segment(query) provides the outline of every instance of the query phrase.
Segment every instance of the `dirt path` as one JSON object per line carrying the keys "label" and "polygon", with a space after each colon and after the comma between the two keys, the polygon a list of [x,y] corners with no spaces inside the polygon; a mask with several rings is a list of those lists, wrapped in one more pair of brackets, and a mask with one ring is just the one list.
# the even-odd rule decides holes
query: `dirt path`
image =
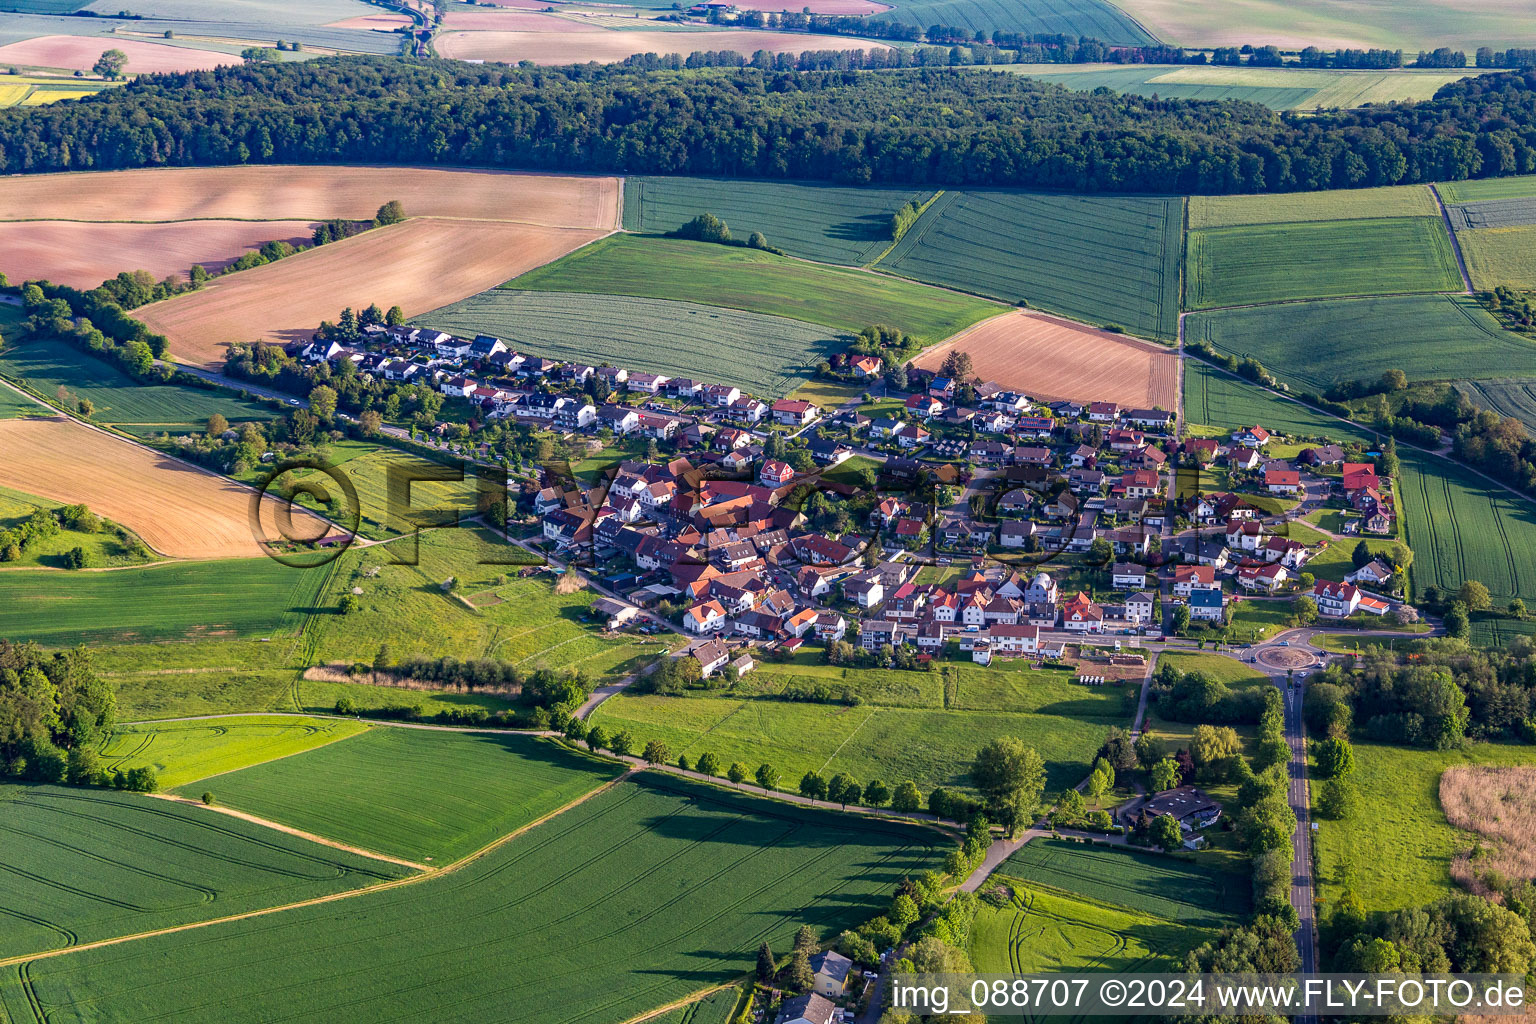
{"label": "dirt path", "polygon": [[1431,183],[1428,187],[1431,194],[1434,199],[1448,233],[1458,267],[1466,293],[1472,293],[1473,287],[1460,245],[1456,230],[1449,217],[1447,208],[1436,186]]}
{"label": "dirt path", "polygon": [[641,1024],[645,1021],[651,1020],[675,1009],[694,1004],[724,989],[738,987],[739,981],[714,986],[710,988],[702,990],[684,998],[626,1020],[621,1024]]}

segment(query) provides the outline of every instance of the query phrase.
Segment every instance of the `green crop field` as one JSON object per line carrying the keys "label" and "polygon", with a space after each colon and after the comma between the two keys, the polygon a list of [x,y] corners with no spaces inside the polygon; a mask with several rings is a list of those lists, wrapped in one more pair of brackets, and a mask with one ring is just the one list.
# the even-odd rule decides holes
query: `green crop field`
{"label": "green crop field", "polygon": [[126,725],[117,727],[101,745],[102,766],[114,771],[146,766],[155,769],[162,789],[170,789],[211,776],[288,756],[362,733],[367,727],[359,722],[281,716],[253,716],[246,718]]}
{"label": "green crop field", "polygon": [[266,559],[173,563],[105,572],[63,573],[51,570],[0,571],[0,635],[15,640],[35,640],[46,644],[119,643],[159,640],[294,635],[313,611],[326,569],[295,570]]}
{"label": "green crop field", "polygon": [[602,239],[550,264],[527,273],[503,287],[521,290],[623,295],[690,301],[796,319],[854,333],[873,323],[889,324],[934,343],[976,322],[1005,310],[996,303],[860,271],[812,264],[755,250],[680,240],[622,235]]}
{"label": "green crop field", "polygon": [[736,1006],[742,997],[740,987],[731,986],[717,991],[701,999],[661,1015],[647,1019],[646,1024],[731,1024]]}
{"label": "green crop field", "polygon": [[523,735],[432,731],[382,726],[295,757],[277,760],[210,778],[181,792],[194,800],[205,787],[223,804],[343,843],[415,861],[445,863],[467,855],[621,775],[624,767],[568,750],[548,740]]}
{"label": "green crop field", "polygon": [[1427,185],[1411,185],[1364,189],[1233,196],[1194,196],[1189,199],[1189,230],[1265,224],[1418,217],[1438,217],[1438,209]]}
{"label": "green crop field", "polygon": [[42,409],[34,402],[11,388],[0,385],[0,419],[6,419],[24,416],[47,415],[46,411]]}
{"label": "green crop field", "polygon": [[[1430,99],[1442,85],[1466,76],[1467,69],[1443,71],[1435,70],[1399,69],[1370,72],[1315,69],[1164,65],[1093,65],[1085,66],[1015,65],[988,65],[988,67],[1043,80],[1085,92],[1102,86],[1121,93],[1168,99],[1220,100],[1231,99],[1258,103],[1276,110],[1313,110],[1317,108],[1354,108],[1370,103]],[[1432,206],[1417,213],[1434,213]],[[1284,220],[1305,218],[1279,217]]]}
{"label": "green crop field", "polygon": [[1061,313],[1096,324],[1117,324],[1141,336],[1168,339],[1176,337],[1183,201],[1176,198],[1089,196],[992,191],[944,192],[878,266],[899,275]]}
{"label": "green crop field", "polygon": [[1484,647],[1506,647],[1518,638],[1536,639],[1536,621],[1528,620],[1516,620],[1499,617],[1478,617],[1473,620],[1470,642],[1475,646]]}
{"label": "green crop field", "polygon": [[1457,237],[1475,289],[1490,291],[1501,285],[1520,290],[1536,290],[1536,224],[1457,232]]}
{"label": "green crop field", "polygon": [[1035,884],[1082,895],[1093,900],[1119,906],[1162,919],[1203,928],[1218,928],[1234,924],[1251,909],[1251,881],[1244,873],[1224,871],[1196,856],[1159,854],[1097,844],[1083,844],[1062,840],[1035,840],[1019,848],[1000,866],[1000,872]]}
{"label": "green crop field", "polygon": [[889,219],[908,200],[921,204],[933,193],[919,190],[833,187],[821,184],[675,177],[626,177],[624,187],[624,226],[631,231],[662,233],[674,230],[701,213],[713,213],[727,223],[736,239],[745,241],[754,230],[764,232],[769,244],[792,255],[824,262],[856,266],[867,264],[890,245]]}
{"label": "green crop field", "polygon": [[767,400],[782,397],[812,378],[819,364],[847,346],[850,336],[816,323],[692,302],[610,295],[492,289],[416,318],[413,322],[468,337],[482,332],[516,340],[518,349],[552,359],[619,365],[631,369],[733,384]]}
{"label": "green crop field", "polygon": [[233,423],[252,420],[265,422],[281,415],[280,409],[239,398],[227,392],[173,384],[142,385],[104,361],[86,354],[62,342],[50,340],[28,340],[0,350],[0,373],[16,379],[30,389],[50,399],[56,399],[61,385],[76,397],[89,400],[95,406],[91,419],[140,435],[163,432],[180,433],[205,430],[208,417],[217,412]]}
{"label": "green crop field", "polygon": [[1192,314],[1186,323],[1187,337],[1206,341],[1218,350],[1241,358],[1251,356],[1259,360],[1276,378],[1307,391],[1322,393],[1335,383],[1355,380],[1376,381],[1386,369],[1400,369],[1412,380],[1503,378],[1525,374],[1536,376],[1536,345],[1502,328],[1488,312],[1468,296],[1421,295],[1302,302]]}
{"label": "green crop field", "polygon": [[[0,784],[0,843],[5,851],[0,867],[0,959],[238,913],[357,888],[406,874],[403,868],[320,845],[198,807],[106,790]],[[0,1013],[14,1011],[6,1020],[18,1020],[13,991],[0,997]],[[1,986],[17,982],[16,969],[7,967]]]}
{"label": "green crop field", "polygon": [[1536,380],[1511,380],[1459,381],[1456,386],[1475,405],[1521,421],[1529,432],[1536,436]]}
{"label": "green crop field", "polygon": [[1458,232],[1481,229],[1518,227],[1536,224],[1536,195],[1524,197],[1500,199],[1455,205],[1448,205],[1446,209],[1454,229]]}
{"label": "green crop field", "polygon": [[1296,299],[1413,292],[1456,291],[1463,287],[1448,235],[1441,218],[1415,217],[1260,225],[1192,231],[1188,238],[1188,307],[1203,309]]}
{"label": "green crop field", "polygon": [[802,923],[830,936],[882,912],[897,882],[938,864],[936,832],[768,802],[649,772],[607,791],[453,872],[388,890],[203,930],[167,935],[29,963],[0,977],[0,1004],[14,1020],[34,1007],[56,1024],[157,1021],[251,1024],[276,1020],[366,1024],[401,1016],[413,1019],[501,1019],[514,1006],[519,1024],[612,1024],[739,977],[750,969],[761,941],[783,950]]}
{"label": "green crop field", "polygon": [[1436,187],[1445,203],[1456,204],[1506,199],[1536,197],[1536,175],[1516,176],[1457,181],[1440,183]]}
{"label": "green crop field", "polygon": [[1399,499],[1407,542],[1416,554],[1409,573],[1417,593],[1430,584],[1454,590],[1468,579],[1485,583],[1498,606],[1517,596],[1524,598],[1536,595],[1536,505],[1457,464],[1402,449]]}
{"label": "green crop field", "polygon": [[1143,27],[1107,0],[1044,0],[1026,5],[1009,4],[1001,0],[898,0],[895,9],[878,16],[878,20],[887,20],[926,28],[936,23],[968,30],[997,30],[1027,34],[1058,34],[1093,37],[1114,45],[1138,46],[1154,44],[1158,41]]}
{"label": "green crop field", "polygon": [[1372,436],[1362,429],[1250,384],[1196,358],[1186,358],[1184,362],[1185,411],[1192,434],[1222,437],[1239,428],[1257,423],[1269,430],[1300,437],[1327,437],[1341,442],[1367,440]]}
{"label": "green crop field", "polygon": [[[1319,817],[1314,843],[1319,862],[1317,895],[1322,906],[1339,898],[1342,878],[1349,877],[1365,906],[1386,910],[1422,905],[1457,891],[1448,871],[1452,855],[1470,844],[1470,836],[1446,822],[1438,797],[1439,779],[1445,769],[1459,765],[1536,765],[1536,749],[1474,742],[1462,750],[1436,751],[1362,742],[1355,745],[1356,770],[1350,778],[1357,795],[1353,816],[1339,822]],[[1380,794],[1391,794],[1390,800],[1379,799]],[[1320,787],[1312,788],[1314,799]]]}

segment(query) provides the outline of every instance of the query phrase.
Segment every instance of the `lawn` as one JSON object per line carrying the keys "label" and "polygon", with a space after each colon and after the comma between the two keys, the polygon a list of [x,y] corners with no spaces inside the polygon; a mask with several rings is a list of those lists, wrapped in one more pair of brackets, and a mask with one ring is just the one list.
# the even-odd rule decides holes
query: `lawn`
{"label": "lawn", "polygon": [[1241,359],[1252,355],[1281,381],[1320,394],[1337,382],[1357,380],[1376,381],[1386,369],[1400,369],[1414,381],[1536,376],[1536,346],[1501,328],[1489,313],[1467,296],[1417,295],[1302,302],[1191,314],[1187,324],[1188,336]]}
{"label": "lawn", "polygon": [[[839,383],[825,380],[810,380],[797,387],[791,397],[812,402],[824,410],[833,410],[850,401],[860,400],[867,391],[866,387]],[[869,414],[866,408],[860,408],[861,414]]]}
{"label": "lawn", "polygon": [[700,242],[621,235],[599,240],[555,262],[536,269],[503,286],[509,289],[637,296],[700,303],[795,319],[854,334],[875,322],[894,326],[932,344],[1005,309],[994,302],[849,269],[821,266],[760,251]]}
{"label": "lawn", "polygon": [[1035,884],[1166,920],[1201,928],[1218,928],[1234,924],[1250,911],[1251,884],[1246,874],[1219,870],[1196,855],[1173,855],[1061,840],[1035,840],[1023,846],[1000,865],[1001,873]]}
{"label": "lawn", "polygon": [[968,936],[968,949],[974,969],[979,973],[1005,975],[1097,972],[1144,973],[1177,969],[1184,953],[1208,937],[1205,931],[1085,900],[1069,894],[1022,885],[1005,875],[993,877],[1014,890],[1011,904],[1001,908],[983,904],[978,911]]}
{"label": "lawn", "polygon": [[[1427,185],[1410,185],[1379,188],[1230,196],[1196,196],[1189,198],[1189,230],[1250,225],[1414,217],[1438,217],[1438,209]],[[1295,72],[1267,69],[1241,69],[1245,71],[1289,77]],[[1333,72],[1340,77],[1353,80],[1358,77],[1353,73]]]}
{"label": "lawn", "polygon": [[1298,299],[1413,292],[1458,291],[1463,287],[1444,222],[1439,217],[1401,217],[1373,219],[1270,224],[1196,230],[1188,235],[1188,284],[1185,304],[1194,310]]}
{"label": "lawn", "polygon": [[1536,506],[1457,464],[1402,449],[1398,494],[1407,542],[1416,554],[1409,573],[1416,593],[1431,584],[1453,591],[1468,579],[1484,582],[1499,607],[1514,597],[1536,598]]}
{"label": "lawn", "polygon": [[219,803],[351,845],[415,861],[444,863],[464,857],[623,773],[621,766],[568,750],[548,740],[523,735],[446,732],[379,726],[353,738],[293,757],[228,772],[184,790],[182,795],[195,799],[204,788],[213,790]]}
{"label": "lawn", "polygon": [[[0,784],[0,839],[5,851],[0,902],[0,959],[272,906],[374,884],[407,873],[399,867],[319,845],[201,808],[105,790]],[[0,1013],[9,1008],[15,1021],[15,990],[0,995]],[[5,972],[13,986],[17,976],[14,968]]]}
{"label": "lawn", "polygon": [[1458,238],[1474,288],[1490,291],[1501,285],[1520,290],[1536,289],[1536,225],[1525,225],[1458,232]]}
{"label": "lawn", "polygon": [[1299,437],[1324,437],[1341,442],[1369,440],[1372,435],[1360,428],[1250,384],[1197,358],[1186,358],[1184,362],[1185,409],[1192,433],[1226,436],[1236,429],[1257,423],[1272,431]]}
{"label": "lawn", "polygon": [[106,572],[60,572],[52,570],[0,571],[0,636],[57,645],[295,635],[312,612],[327,569],[292,569],[269,559],[171,563]]}
{"label": "lawn", "polygon": [[[17,561],[5,563],[5,569],[46,567],[65,568],[64,555],[73,548],[82,548],[87,556],[87,564],[93,567],[113,567],[145,564],[155,558],[145,547],[142,555],[136,555],[130,547],[129,534],[110,527],[91,533],[61,528],[57,534],[44,540],[33,539]],[[55,510],[63,506],[59,502],[0,487],[0,531],[19,526],[39,509]],[[0,389],[0,397],[7,393]]]}
{"label": "lawn", "polygon": [[1179,198],[1095,196],[995,191],[944,192],[878,266],[895,274],[1063,314],[1098,325],[1116,324],[1134,334],[1171,341],[1177,334],[1179,264],[1181,248],[1182,202]]}
{"label": "lawn", "polygon": [[0,1004],[14,1017],[34,1004],[54,1022],[205,1021],[214,1016],[226,1024],[277,1020],[368,1024],[387,1019],[504,1019],[511,1005],[520,1024],[611,1024],[738,978],[751,969],[760,942],[784,951],[802,923],[828,937],[882,912],[898,882],[937,864],[936,833],[763,801],[711,787],[647,774],[607,791],[454,872],[382,892],[201,931],[167,935],[27,965],[25,994],[13,970],[0,983]]}
{"label": "lawn", "polygon": [[1287,600],[1255,600],[1245,599],[1237,602],[1231,616],[1231,629],[1234,637],[1244,642],[1265,639],[1291,626],[1291,602]]}
{"label": "lawn", "polygon": [[890,245],[890,217],[906,202],[924,203],[933,193],[925,190],[832,187],[825,184],[700,178],[639,176],[625,178],[624,227],[634,232],[663,233],[674,230],[701,213],[712,213],[726,222],[736,239],[745,241],[754,230],[764,232],[770,245],[794,256],[835,264],[859,266],[869,263]]}
{"label": "lawn", "polygon": [[925,29],[934,24],[959,27],[971,31],[979,30],[1051,35],[1058,34],[1099,39],[1113,45],[1132,46],[1155,45],[1157,41],[1143,26],[1107,0],[1045,0],[1027,5],[1010,4],[1000,0],[903,0],[895,9],[877,17]]}
{"label": "lawn", "polygon": [[1268,676],[1235,659],[1215,654],[1187,653],[1168,651],[1159,656],[1158,667],[1169,665],[1183,673],[1199,672],[1230,687],[1239,688],[1269,684]]}
{"label": "lawn", "polygon": [[117,772],[146,765],[156,771],[161,789],[169,790],[211,776],[282,758],[363,733],[367,726],[355,721],[255,715],[248,718],[222,719],[119,726],[103,740],[100,751],[104,768]]}
{"label": "lawn", "polygon": [[518,350],[556,360],[618,365],[630,369],[732,384],[766,399],[779,398],[810,380],[832,353],[846,347],[850,337],[820,324],[707,304],[709,296],[701,293],[699,303],[610,295],[492,289],[416,318],[411,322],[468,337],[483,333],[514,339]]}
{"label": "lawn", "polygon": [[[1471,836],[1447,824],[1438,799],[1439,777],[1445,769],[1459,765],[1484,764],[1521,765],[1536,764],[1536,749],[1475,743],[1460,751],[1436,751],[1357,742],[1355,746],[1356,771],[1351,778],[1356,795],[1353,816],[1341,822],[1319,818],[1314,843],[1318,860],[1318,897],[1321,904],[1338,898],[1343,877],[1350,877],[1367,910],[1385,910],[1422,905],[1455,891],[1448,867],[1453,853],[1472,842]],[[1321,787],[1312,786],[1314,800]]]}
{"label": "lawn", "polygon": [[279,408],[237,398],[232,392],[174,384],[141,384],[112,365],[58,340],[30,339],[0,350],[0,373],[20,380],[26,387],[53,401],[62,386],[76,398],[89,400],[94,407],[91,420],[142,436],[165,431],[174,434],[205,431],[208,418],[216,412],[232,423],[259,421],[264,423],[282,415]]}

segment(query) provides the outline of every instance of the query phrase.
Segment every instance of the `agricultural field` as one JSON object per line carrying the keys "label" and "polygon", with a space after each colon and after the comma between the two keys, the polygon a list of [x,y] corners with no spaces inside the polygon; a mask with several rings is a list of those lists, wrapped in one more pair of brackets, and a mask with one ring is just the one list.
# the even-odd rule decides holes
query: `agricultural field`
{"label": "agricultural field", "polygon": [[988,316],[1005,311],[1002,306],[986,300],[849,269],[815,265],[756,250],[689,241],[619,235],[602,240],[507,283],[506,289],[621,295],[696,302],[801,320],[854,334],[873,323],[890,324],[933,344]]}
{"label": "agricultural field", "polygon": [[846,347],[849,337],[824,326],[793,319],[690,302],[609,295],[491,289],[416,318],[413,323],[471,337],[478,333],[516,338],[519,350],[549,358],[595,364],[605,362],[628,368],[732,384],[768,400],[781,397],[810,380],[821,362]]}
{"label": "agricultural field", "polygon": [[[1446,229],[1441,218],[1404,217],[1343,221],[1323,221],[1206,229],[1191,232],[1188,238],[1188,281],[1186,303],[1192,310],[1300,299],[1393,293],[1459,291],[1462,283]],[[1361,260],[1361,252],[1371,252],[1371,259]]]}
{"label": "agricultural field", "polygon": [[32,640],[48,645],[134,643],[151,641],[294,636],[317,607],[315,603],[325,570],[294,570],[267,558],[234,561],[180,562],[106,572],[60,572],[53,570],[19,570],[0,572],[0,635],[15,641]]}
{"label": "agricultural field", "polygon": [[[184,558],[223,558],[260,555],[262,550],[253,534],[251,515],[253,492],[228,480],[65,417],[0,419],[0,445],[13,454],[0,463],[0,486],[38,495],[66,504],[81,503],[138,534],[149,547],[160,554]],[[294,531],[307,537],[322,537],[331,527],[317,519],[298,512],[294,517]],[[269,538],[280,535],[271,518],[278,503],[271,498],[261,507]]]}
{"label": "agricultural field", "polygon": [[521,1024],[597,1024],[626,1019],[737,978],[750,969],[759,942],[784,948],[802,923],[827,936],[868,919],[882,909],[899,880],[937,865],[937,833],[763,801],[651,773],[618,785],[462,867],[388,890],[199,931],[165,935],[24,965],[25,994],[14,971],[0,981],[0,1005],[14,1017],[33,1004],[55,1021],[204,1021],[213,1010],[227,1024],[284,1019],[362,1024],[403,1012],[421,1018],[496,1017],[515,1004]]}
{"label": "agricultural field", "polygon": [[1025,6],[1009,4],[996,0],[895,0],[895,9],[879,18],[925,28],[936,23],[974,30],[997,30],[1027,34],[1059,34],[1094,37],[1113,45],[1137,46],[1151,44],[1157,41],[1143,26],[1107,0],[1053,0]]}
{"label": "agricultural field", "polygon": [[1438,216],[1438,209],[1428,185],[1411,185],[1363,189],[1250,195],[1189,197],[1189,230],[1268,224],[1290,224],[1352,220],[1372,220]]}
{"label": "agricultural field", "polygon": [[7,76],[0,79],[0,107],[15,106],[38,106],[64,99],[74,99],[94,94],[107,87],[109,83],[48,76]]}
{"label": "agricultural field", "polygon": [[[0,958],[27,954],[269,907],[372,885],[407,874],[400,867],[329,848],[203,809],[108,790],[0,784],[0,829],[6,852],[0,896]],[[0,995],[0,1011],[16,1009],[13,991]],[[16,984],[16,970],[6,969],[7,983]]]}
{"label": "agricultural field", "polygon": [[1407,542],[1416,554],[1409,573],[1417,593],[1430,584],[1454,590],[1469,579],[1485,583],[1498,607],[1514,597],[1536,594],[1536,506],[1474,472],[1448,460],[1432,458],[1413,450],[1402,450],[1398,494]]}
{"label": "agricultural field", "polygon": [[1474,288],[1489,292],[1500,285],[1523,291],[1536,289],[1536,222],[1521,226],[1502,227],[1458,232],[1457,236]]}
{"label": "agricultural field", "polygon": [[1455,181],[1437,184],[1436,188],[1446,204],[1457,204],[1536,197],[1536,174],[1504,177]]}
{"label": "agricultural field", "polygon": [[133,39],[113,39],[109,43],[93,37],[66,35],[45,35],[0,46],[0,65],[88,72],[108,46],[122,51],[127,58],[125,72],[130,75],[207,70],[223,65],[240,64],[238,55]]}
{"label": "agricultural field", "polygon": [[1470,644],[1479,647],[1506,647],[1518,638],[1536,639],[1536,621],[1491,617],[1474,617],[1471,627]]}
{"label": "agricultural field", "polygon": [[998,869],[1005,875],[1054,890],[1078,894],[1087,899],[1197,928],[1219,928],[1237,923],[1250,909],[1251,883],[1246,874],[1223,871],[1195,856],[1161,854],[1107,846],[1046,839],[1033,841],[1021,847]]}
{"label": "agricultural field", "polygon": [[1204,931],[1082,899],[1068,893],[1049,891],[1015,883],[1007,875],[993,876],[1013,891],[1011,904],[998,908],[985,903],[979,908],[968,937],[968,950],[976,972],[1005,975],[1098,972],[1140,973],[1175,969],[1182,955],[1208,937]]}
{"label": "agricultural field", "polygon": [[1446,210],[1453,227],[1458,233],[1463,231],[1528,226],[1536,224],[1536,196],[1498,199],[1461,204],[1447,205]]}
{"label": "agricultural field", "polygon": [[353,736],[367,729],[361,722],[280,716],[253,716],[248,718],[119,725],[101,744],[100,753],[105,769],[125,772],[138,766],[154,769],[162,789],[170,789],[211,776],[284,757]]}
{"label": "agricultural field", "polygon": [[647,1019],[646,1024],[729,1024],[742,994],[739,987],[731,986],[715,992],[701,999],[658,1016]]}
{"label": "agricultural field", "polygon": [[1176,409],[1178,397],[1178,357],[1167,348],[1036,313],[1020,311],[985,320],[940,346],[924,352],[913,364],[924,369],[938,369],[950,351],[963,351],[971,356],[977,377],[1025,393],[1038,400],[1112,401],[1127,407]]}
{"label": "agricultural field", "polygon": [[[1347,878],[1366,906],[1386,910],[1422,905],[1454,892],[1449,865],[1454,854],[1469,844],[1473,836],[1448,824],[1439,799],[1440,776],[1448,768],[1473,765],[1536,765],[1536,753],[1527,747],[1474,743],[1462,750],[1436,751],[1362,742],[1355,744],[1356,769],[1351,778],[1356,795],[1353,815],[1340,822],[1314,816],[1320,827],[1313,837],[1319,864],[1317,876],[1319,904],[1336,901]],[[1371,798],[1378,793],[1392,793],[1390,802]]]}
{"label": "agricultural field", "polygon": [[1276,378],[1302,390],[1321,393],[1337,382],[1357,380],[1375,381],[1388,369],[1401,369],[1411,381],[1494,378],[1506,378],[1526,371],[1536,376],[1536,346],[1501,328],[1488,312],[1468,296],[1426,295],[1378,297],[1292,303],[1191,314],[1186,325],[1188,338],[1206,341],[1219,351],[1241,358],[1253,356]]}
{"label": "agricultural field", "polygon": [[[732,51],[749,56],[760,50],[793,54],[824,48],[823,43],[805,34],[736,29],[677,31],[661,28],[650,30],[626,28],[573,31],[569,23],[560,24],[553,21],[540,31],[518,30],[449,31],[433,41],[439,55],[463,60],[514,63],[529,61],[544,65],[561,65],[591,62],[614,63],[636,54],[653,53],[686,55],[695,51]],[[888,50],[890,44],[854,37],[843,40],[849,45],[868,50]]]}
{"label": "agricultural field", "polygon": [[1172,340],[1177,334],[1179,264],[1182,245],[1182,200],[1177,198],[1090,196],[992,191],[944,192],[877,266],[898,275],[1059,313],[1097,325],[1113,324],[1144,337]]}
{"label": "agricultural field", "polygon": [[1517,0],[1454,0],[1428,5],[1406,0],[1391,0],[1366,6],[1344,0],[1253,0],[1238,7],[1212,0],[1125,0],[1122,9],[1163,42],[1186,46],[1240,46],[1260,39],[1288,50],[1314,45],[1323,48],[1401,48],[1408,51],[1449,46],[1469,52],[1493,38],[1514,47],[1536,43],[1536,30],[1510,32],[1511,23],[1518,23],[1525,9]]}
{"label": "agricultural field", "polygon": [[419,862],[442,864],[464,857],[623,774],[623,766],[568,750],[550,740],[515,734],[448,732],[377,726],[349,739],[294,756],[210,777],[180,793],[195,800],[206,787],[220,804],[349,845]]}
{"label": "agricultural field", "polygon": [[1475,406],[1496,412],[1503,416],[1518,418],[1532,434],[1536,436],[1536,380],[1494,380],[1458,382],[1456,386]]}
{"label": "agricultural field", "polygon": [[0,348],[0,373],[46,398],[57,400],[60,386],[77,398],[87,399],[93,404],[92,420],[140,436],[163,432],[182,433],[205,431],[208,418],[218,412],[231,423],[251,421],[266,422],[282,414],[277,408],[240,398],[228,392],[176,384],[140,384],[110,363],[60,341],[36,338]]}
{"label": "agricultural field", "polygon": [[1372,435],[1361,428],[1266,391],[1196,358],[1184,359],[1185,412],[1190,431],[1199,436],[1224,436],[1239,428],[1257,423],[1269,430],[1300,437],[1325,437],[1339,441],[1368,440]]}
{"label": "agricultural field", "polygon": [[634,232],[663,233],[674,230],[702,212],[714,213],[729,225],[735,238],[745,241],[752,231],[763,231],[771,245],[792,255],[824,262],[856,266],[868,265],[890,245],[889,217],[908,200],[922,205],[933,193],[928,191],[872,188],[843,188],[810,183],[671,177],[627,177],[624,184],[624,227]]}
{"label": "agricultural field", "polygon": [[[1041,65],[995,65],[989,66],[1086,92],[1102,86],[1121,93],[1168,99],[1220,100],[1229,99],[1259,103],[1276,110],[1310,111],[1319,108],[1353,108],[1372,103],[1430,99],[1441,86],[1470,74],[1475,69],[1431,70],[1336,71],[1319,69],[1165,65],[1126,65],[1108,64],[1060,68]],[[1205,197],[1192,197],[1192,218],[1194,205]]]}

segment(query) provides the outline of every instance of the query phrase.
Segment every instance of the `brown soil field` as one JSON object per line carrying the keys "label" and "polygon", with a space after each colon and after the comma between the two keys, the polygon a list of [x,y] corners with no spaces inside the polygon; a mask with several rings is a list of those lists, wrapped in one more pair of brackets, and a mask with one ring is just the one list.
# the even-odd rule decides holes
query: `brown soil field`
{"label": "brown soil field", "polygon": [[[251,492],[226,479],[199,470],[141,446],[63,417],[0,420],[0,485],[66,503],[84,503],[94,511],[135,531],[153,550],[170,557],[199,559],[260,556],[263,552],[253,536],[249,516]],[[315,528],[311,534],[297,516],[294,526],[313,538],[323,535],[329,527],[314,517],[305,517]],[[273,519],[268,522],[268,536],[278,536]]]}
{"label": "brown soil field", "polygon": [[609,230],[619,227],[619,190],[616,178],[547,176],[494,171],[413,168],[297,166],[274,165],[197,168],[163,168],[0,177],[0,220],[175,221],[199,219],[320,220],[338,217],[370,219],[384,202],[398,198],[409,217],[447,217]]}
{"label": "brown soil field", "polygon": [[356,16],[344,19],[322,26],[328,28],[342,28],[385,31],[392,32],[401,27],[413,24],[413,20],[402,14],[381,13]]}
{"label": "brown soil field", "polygon": [[546,227],[487,221],[416,218],[214,281],[204,289],[140,308],[134,315],[170,340],[171,352],[185,361],[214,367],[222,363],[227,343],[263,340],[284,344],[309,337],[322,320],[335,320],[343,307],[400,306],[410,317],[491,288],[605,235],[603,230]]}
{"label": "brown soil field", "polygon": [[125,71],[129,74],[206,70],[220,66],[242,63],[237,55],[139,41],[87,36],[47,35],[0,46],[0,65],[15,65],[89,71],[105,50],[114,48],[123,51],[128,58]]}
{"label": "brown soil field", "polygon": [[1172,350],[1041,314],[1022,311],[1000,315],[973,326],[940,346],[925,351],[914,363],[920,368],[937,370],[950,350],[963,350],[971,355],[977,377],[1043,400],[1112,401],[1126,406],[1176,408],[1179,363]]}
{"label": "brown soil field", "polygon": [[[749,55],[758,50],[793,53],[827,48],[827,38],[756,30],[688,31],[615,30],[596,33],[493,31],[450,32],[439,37],[435,46],[442,57],[512,63],[527,59],[541,65],[558,65],[591,61],[612,63],[642,52],[687,54],[694,51],[733,51]],[[847,48],[886,49],[885,44],[860,39],[842,38],[839,44]]]}
{"label": "brown soil field", "polygon": [[265,242],[275,240],[309,244],[313,225],[310,221],[197,221],[147,224],[29,221],[25,222],[0,222],[0,270],[14,280],[42,279],[82,289],[92,288],[123,270],[147,270],[158,279],[172,274],[184,279],[193,264],[200,263],[208,270],[218,271],[246,252],[258,249]]}

